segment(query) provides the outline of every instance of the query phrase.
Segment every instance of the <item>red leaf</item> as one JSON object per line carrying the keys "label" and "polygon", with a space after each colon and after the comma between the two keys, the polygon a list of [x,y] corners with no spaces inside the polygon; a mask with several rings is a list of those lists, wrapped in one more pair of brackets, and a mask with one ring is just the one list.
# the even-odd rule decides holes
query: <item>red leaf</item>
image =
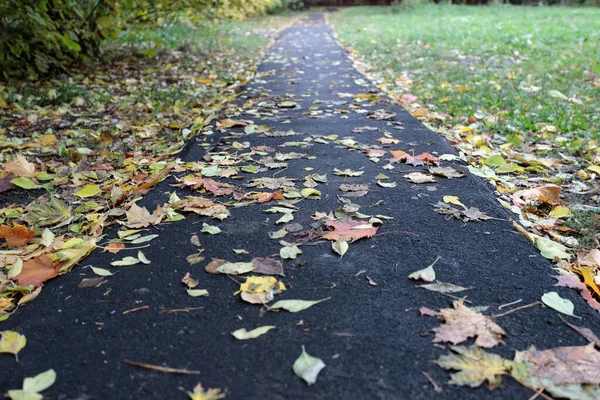
{"label": "red leaf", "polygon": [[56,266],[55,268],[52,261],[47,255],[43,255],[24,262],[21,273],[16,278],[19,285],[22,286],[32,285],[36,287],[40,286],[44,282],[56,276],[58,272]]}

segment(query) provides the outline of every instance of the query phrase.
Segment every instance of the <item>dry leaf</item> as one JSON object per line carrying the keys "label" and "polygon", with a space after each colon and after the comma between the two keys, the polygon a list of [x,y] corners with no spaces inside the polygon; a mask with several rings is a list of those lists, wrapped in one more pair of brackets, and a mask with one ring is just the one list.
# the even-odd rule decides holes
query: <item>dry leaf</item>
{"label": "dry leaf", "polygon": [[327,220],[329,221],[325,221],[325,225],[333,230],[326,233],[321,238],[334,241],[341,241],[352,242],[362,238],[368,238],[373,236],[376,234],[378,227],[373,226],[364,222],[360,221],[346,220],[348,221]]}
{"label": "dry leaf", "polygon": [[29,241],[35,234],[34,229],[28,230],[26,226],[21,224],[13,223],[13,226],[3,225],[0,226],[0,238],[5,239],[7,246],[17,248],[25,246]]}
{"label": "dry leaf", "polygon": [[534,188],[521,190],[518,191],[513,194],[512,197],[515,202],[519,204],[523,204],[532,200],[536,200],[552,205],[557,205],[562,203],[561,199],[559,194],[561,190],[559,186],[552,184],[547,184],[542,186]]}
{"label": "dry leaf", "polygon": [[253,272],[262,274],[267,275],[274,275],[285,276],[283,270],[283,265],[280,261],[269,258],[264,258],[256,257],[251,260],[253,267]]}
{"label": "dry leaf", "polygon": [[440,310],[441,316],[445,323],[434,329],[435,335],[433,342],[449,342],[454,344],[458,344],[463,342],[469,338],[475,338],[475,345],[483,347],[493,347],[503,342],[501,337],[507,334],[503,329],[489,318],[480,313],[474,311],[465,306],[462,301],[453,301],[454,308],[446,308]]}
{"label": "dry leaf", "polygon": [[53,265],[53,261],[46,255],[42,255],[35,258],[24,262],[21,273],[16,278],[20,286],[24,286],[33,285],[34,287],[38,287],[44,282],[56,276],[58,272],[56,267]]}
{"label": "dry leaf", "polygon": [[492,388],[499,386],[501,379],[501,375],[507,373],[504,364],[505,360],[501,357],[495,354],[487,353],[476,346],[452,346],[453,353],[442,356],[436,361],[437,364],[446,369],[458,370],[459,372],[451,374],[452,380],[448,383],[463,386],[477,387],[487,381]]}
{"label": "dry leaf", "polygon": [[22,177],[28,177],[30,178],[36,176],[35,168],[35,164],[29,163],[23,155],[17,153],[16,157],[16,161],[9,161],[4,164],[4,170],[11,174],[15,176]]}

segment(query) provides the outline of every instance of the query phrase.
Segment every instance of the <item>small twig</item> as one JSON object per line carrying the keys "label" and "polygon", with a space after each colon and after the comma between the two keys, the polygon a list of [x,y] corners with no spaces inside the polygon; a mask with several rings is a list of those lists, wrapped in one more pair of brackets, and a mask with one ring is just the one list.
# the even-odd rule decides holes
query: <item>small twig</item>
{"label": "small twig", "polygon": [[512,309],[504,313],[493,315],[490,316],[490,318],[496,318],[504,316],[520,310],[542,304],[540,301],[536,301],[536,302],[522,306]]}
{"label": "small twig", "polygon": [[136,250],[146,248],[151,246],[149,244],[147,245],[135,247],[127,247],[116,249],[118,248],[109,248],[106,246],[104,246],[96,245],[97,248],[103,249],[116,250],[120,251],[129,250]]}
{"label": "small twig", "polygon": [[124,360],[123,362],[128,365],[134,366],[147,369],[155,370],[161,372],[167,373],[182,374],[200,374],[200,371],[196,371],[184,369],[173,368],[167,367],[163,367],[155,365],[150,364],[140,363],[128,360]]}
{"label": "small twig", "polygon": [[125,315],[129,313],[135,312],[138,311],[150,309],[150,306],[147,305],[139,307],[124,311],[122,314]]}
{"label": "small twig", "polygon": [[448,293],[438,292],[436,293],[438,293],[445,296],[452,298],[456,300],[459,300],[469,304],[472,304],[472,302],[468,300],[464,297],[463,298],[452,295]]}
{"label": "small twig", "polygon": [[498,307],[498,310],[500,310],[505,307],[517,304],[521,302],[522,300],[523,299],[519,299],[519,300],[512,302],[504,304]]}
{"label": "small twig", "polygon": [[534,400],[542,394],[545,388],[542,387],[533,394],[528,400]]}
{"label": "small twig", "polygon": [[421,372],[432,385],[436,393],[441,393],[442,391],[442,389],[440,385],[431,378],[427,372],[423,371],[421,371]]}
{"label": "small twig", "polygon": [[188,307],[190,308],[174,309],[162,309],[161,312],[165,313],[169,313],[169,314],[173,313],[186,312],[198,310],[205,308],[203,307]]}

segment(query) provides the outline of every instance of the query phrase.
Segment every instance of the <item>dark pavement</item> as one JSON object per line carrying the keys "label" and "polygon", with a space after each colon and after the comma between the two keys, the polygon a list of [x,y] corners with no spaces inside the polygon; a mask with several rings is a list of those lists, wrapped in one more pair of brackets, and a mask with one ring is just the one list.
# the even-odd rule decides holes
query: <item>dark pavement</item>
{"label": "dark pavement", "polygon": [[[299,313],[267,312],[259,305],[249,305],[233,294],[239,287],[229,276],[207,274],[203,268],[212,257],[245,262],[254,257],[277,257],[281,245],[267,234],[282,227],[273,223],[281,215],[262,212],[275,204],[229,207],[232,216],[222,222],[190,214],[184,221],[159,225],[147,232],[161,234],[143,251],[152,264],[115,268],[108,264],[138,251],[109,254],[97,250],[69,274],[48,282],[40,296],[1,324],[0,330],[16,330],[27,336],[27,347],[20,353],[18,363],[10,356],[0,356],[0,390],[19,389],[23,378],[54,368],[58,381],[43,394],[46,399],[184,399],[188,396],[178,388],[192,389],[196,384],[227,389],[229,399],[526,399],[534,393],[505,376],[503,388],[492,391],[445,385],[450,375],[431,362],[448,351],[431,343],[433,336],[423,334],[441,323],[435,318],[419,316],[418,307],[450,308],[453,299],[418,288],[406,276],[441,257],[435,266],[438,280],[474,288],[464,293],[474,306],[490,306],[485,315],[500,313],[497,306],[522,299],[521,305],[538,301],[543,293],[554,290],[575,304],[575,313],[584,319],[569,322],[600,331],[599,318],[573,290],[553,287],[552,265],[507,221],[512,215],[498,203],[489,184],[472,176],[416,186],[402,177],[402,172],[424,169],[399,163],[391,170],[383,169],[390,154],[373,163],[361,152],[328,140],[311,141],[307,147],[280,146],[287,142],[299,142],[315,135],[337,135],[373,147],[386,131],[402,141],[387,148],[411,153],[456,154],[450,145],[404,110],[385,99],[358,102],[351,96],[375,89],[354,68],[318,14],[284,31],[261,67],[259,76],[246,87],[227,117],[269,126],[272,132],[294,130],[299,136],[271,137],[237,128],[192,140],[182,156],[185,162],[202,161],[207,152],[249,153],[250,149],[236,150],[229,145],[235,141],[276,148],[280,153],[299,152],[313,157],[288,160],[288,169],[273,169],[255,174],[242,172],[243,179],[218,179],[250,192],[246,184],[256,177],[293,177],[299,190],[307,173],[327,173],[328,183],[315,187],[322,192],[321,200],[301,200],[294,221],[309,229],[316,211],[329,213],[344,205],[340,200],[342,183],[371,184],[367,196],[350,198],[364,214],[388,216],[375,237],[353,242],[343,259],[332,252],[330,241],[301,246],[303,254],[294,260],[284,260],[285,281],[290,287],[276,299],[331,299]],[[563,323],[556,311],[534,306],[495,320],[508,334],[504,344],[490,350],[508,358],[534,344],[539,350],[566,345],[583,345],[587,342]],[[432,206],[446,195],[460,196],[461,201],[499,219],[465,223],[434,212]],[[302,345],[327,365],[310,388],[291,371]],[[149,193],[141,203],[152,209],[168,201],[168,192],[176,191],[182,199],[193,191],[172,187],[176,180],[172,176]],[[86,264],[118,271],[99,288],[77,288],[82,278],[95,276]],[[200,375],[173,375],[124,365],[125,360],[200,371]],[[180,280],[189,271],[211,295],[195,298],[188,296]],[[264,325],[278,326],[260,338],[241,342],[230,335],[241,327],[249,330]],[[189,237],[198,233],[207,261],[190,266],[185,257],[197,251]],[[396,114],[392,122],[368,118],[377,109]],[[334,176],[333,168],[365,171],[360,177]],[[375,180],[380,172],[390,177],[396,188],[379,187]],[[202,221],[222,228],[219,235],[201,234]],[[420,371],[424,371],[444,387],[441,394],[436,393]],[[296,101],[298,108],[270,107],[270,102]],[[160,309],[203,307],[199,310],[172,314]],[[460,162],[443,162],[443,166],[466,169]],[[123,311],[147,305],[151,308],[123,315]],[[378,128],[355,134],[352,129],[366,126]],[[250,254],[236,254],[231,249],[246,249]],[[366,275],[378,284],[370,286]]]}

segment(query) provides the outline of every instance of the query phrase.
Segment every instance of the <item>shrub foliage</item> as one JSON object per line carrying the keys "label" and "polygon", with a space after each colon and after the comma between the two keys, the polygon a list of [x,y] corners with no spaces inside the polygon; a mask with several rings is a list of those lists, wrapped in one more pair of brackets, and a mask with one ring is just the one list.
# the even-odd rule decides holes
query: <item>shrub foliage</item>
{"label": "shrub foliage", "polygon": [[33,77],[59,69],[63,69],[75,62],[98,57],[101,53],[100,46],[105,39],[113,37],[121,30],[126,30],[131,24],[159,24],[166,23],[184,14],[193,21],[212,20],[221,18],[240,19],[265,13],[285,5],[286,0],[3,0],[0,4],[0,52],[0,72],[4,78],[27,75]]}

